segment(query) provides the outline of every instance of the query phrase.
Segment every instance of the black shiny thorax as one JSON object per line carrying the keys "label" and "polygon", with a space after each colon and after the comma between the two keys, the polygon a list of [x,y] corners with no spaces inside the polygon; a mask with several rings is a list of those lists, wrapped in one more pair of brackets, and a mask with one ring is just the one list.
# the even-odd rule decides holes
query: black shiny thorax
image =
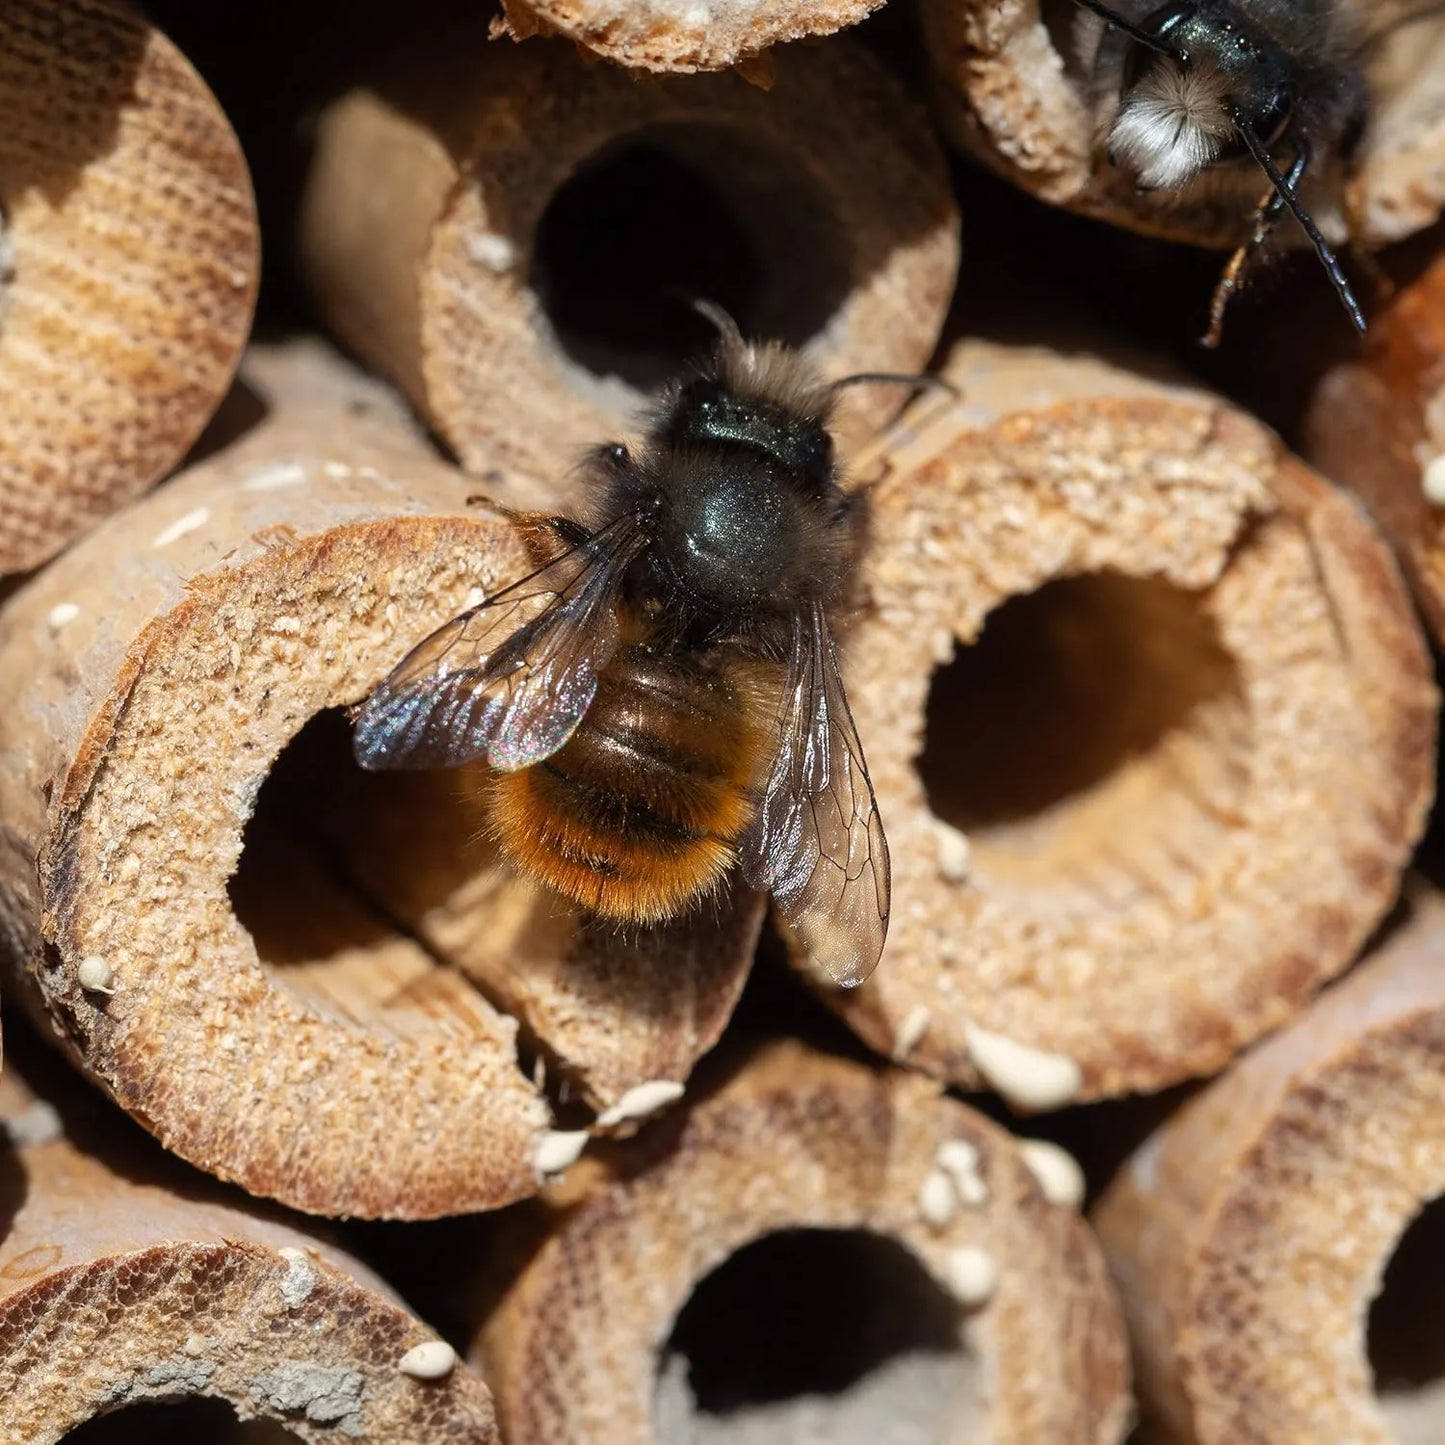
{"label": "black shiny thorax", "polygon": [[712,377],[682,387],[661,411],[636,458],[619,448],[603,452],[613,474],[609,510],[629,510],[643,519],[650,539],[628,578],[634,601],[653,601],[679,636],[779,636],[779,627],[806,604],[836,597],[852,550],[851,509],[836,480],[832,439],[822,416],[766,395],[750,394]]}

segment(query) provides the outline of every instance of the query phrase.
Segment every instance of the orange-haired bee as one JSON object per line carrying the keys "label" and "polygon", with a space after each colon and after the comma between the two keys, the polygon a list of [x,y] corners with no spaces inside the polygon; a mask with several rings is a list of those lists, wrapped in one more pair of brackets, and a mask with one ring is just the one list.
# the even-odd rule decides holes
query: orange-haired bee
{"label": "orange-haired bee", "polygon": [[841,680],[830,620],[849,592],[863,521],[861,499],[842,490],[828,425],[838,383],[825,384],[802,358],[778,344],[746,344],[728,319],[715,316],[725,338],[711,367],[666,392],[636,453],[616,442],[597,449],[588,462],[602,499],[588,525],[538,514],[521,518],[538,569],[444,626],[413,650],[357,711],[353,748],[360,765],[372,769],[490,764],[486,803],[491,829],[514,864],[600,916],[643,925],[674,916],[715,889],[736,864],[751,885],[766,888],[800,941],[837,982],[854,986],[869,975],[882,952],[889,913],[889,855],[867,769]]}

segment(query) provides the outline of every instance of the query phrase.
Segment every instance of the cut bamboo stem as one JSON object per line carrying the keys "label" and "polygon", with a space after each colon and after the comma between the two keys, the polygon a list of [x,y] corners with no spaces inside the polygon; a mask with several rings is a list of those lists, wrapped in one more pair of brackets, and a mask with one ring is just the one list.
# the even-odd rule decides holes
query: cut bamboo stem
{"label": "cut bamboo stem", "polygon": [[[745,333],[771,335],[804,347],[827,373],[922,369],[932,353],[953,290],[959,229],[942,158],[916,105],[874,60],[846,44],[804,49],[778,59],[774,85],[765,93],[735,75],[640,81],[609,66],[588,65],[559,43],[499,46],[436,26],[423,56],[398,55],[388,77],[336,100],[321,116],[301,217],[301,251],[321,313],[336,335],[372,366],[398,382],[472,471],[507,462],[559,481],[574,469],[580,451],[628,427],[650,393],[714,343],[714,332],[687,304],[700,296],[734,312]],[[875,423],[898,408],[897,388],[867,388],[859,413]]]}
{"label": "cut bamboo stem", "polygon": [[1445,261],[1437,261],[1399,294],[1373,324],[1361,358],[1334,368],[1319,384],[1305,423],[1306,452],[1323,471],[1357,491],[1393,544],[1436,642],[1445,641]]}
{"label": "cut bamboo stem", "polygon": [[[496,1206],[534,1191],[557,1144],[544,1081],[603,1110],[638,1083],[680,1079],[720,1033],[749,969],[761,908],[751,895],[633,942],[586,927],[574,911],[503,872],[478,834],[477,804],[461,775],[370,777],[353,763],[340,705],[356,702],[423,634],[531,565],[511,523],[386,412],[389,398],[306,350],[257,358],[246,374],[273,410],[257,430],[109,522],[12,597],[0,615],[0,677],[12,702],[0,719],[0,812],[8,822],[0,871],[0,918],[21,992],[92,1078],[184,1158],[258,1193],[319,1213],[420,1218]],[[512,976],[505,997],[488,989],[495,976]]]}
{"label": "cut bamboo stem", "polygon": [[[1260,174],[1249,165],[1216,171],[1187,190],[1144,192],[1106,159],[1092,108],[1088,75],[1097,36],[1095,21],[1071,0],[923,0],[922,15],[943,125],[953,140],[976,159],[1041,199],[1148,234],[1210,246],[1234,247],[1247,237],[1261,190]],[[1445,65],[1445,16],[1419,17],[1419,0],[1348,0],[1377,41],[1366,53],[1371,118],[1362,146],[1349,167],[1316,165],[1304,193],[1316,220],[1331,239],[1380,246],[1433,224],[1445,202]],[[1277,235],[1282,245],[1308,244],[1298,228],[1286,225]]]}
{"label": "cut bamboo stem", "polygon": [[1276,438],[1220,400],[1056,353],[964,344],[944,368],[963,400],[921,403],[880,446],[861,614],[847,638],[849,691],[893,852],[893,907],[888,946],[873,979],[855,992],[819,987],[826,1000],[873,1047],[966,1087],[991,1086],[1024,1111],[1161,1086],[1220,1069],[1241,1046],[1292,1017],[1322,983],[1345,967],[1390,904],[1433,793],[1436,702],[1427,651],[1388,552],[1355,504],[1285,453]]}
{"label": "cut bamboo stem", "polygon": [[120,0],[8,0],[0,17],[0,395],[10,399],[0,426],[0,574],[32,567],[176,465],[225,394],[249,328],[259,272],[258,232],[249,179],[241,149],[213,95],[169,41]]}
{"label": "cut bamboo stem", "polygon": [[882,4],[883,0],[725,0],[705,0],[702,4],[660,0],[620,8],[603,0],[503,0],[504,23],[500,28],[519,41],[536,35],[560,35],[603,58],[633,69],[660,72],[690,72],[726,69],[757,57],[774,45],[808,37],[831,34],[858,23]]}
{"label": "cut bamboo stem", "polygon": [[1213,1445],[1336,1440],[1368,1445],[1431,1439],[1438,1429],[1445,1344],[1435,1300],[1420,1291],[1420,1281],[1438,1279],[1438,1211],[1421,1222],[1430,1234],[1404,1242],[1404,1276],[1386,1270],[1412,1220],[1445,1190],[1445,1149],[1438,1125],[1445,1102],[1445,904],[1421,892],[1403,922],[1351,976],[1187,1105],[1142,1145],[1100,1202],[1095,1216],[1132,1323],[1148,1439]]}
{"label": "cut bamboo stem", "polygon": [[[541,1198],[504,1220],[488,1248],[504,1287],[478,1335],[476,1352],[495,1390],[503,1432],[516,1445],[637,1445],[693,1439],[872,1438],[884,1422],[918,1440],[1100,1442],[1122,1439],[1130,1411],[1121,1327],[1095,1244],[1073,1209],[1060,1203],[1059,1169],[1030,1164],[1014,1139],[916,1074],[873,1071],[788,1044],[773,1045],[693,1103],[662,1142],[655,1133],[582,1163]],[[834,1378],[826,1404],[803,1396],[810,1358]],[[732,1410],[708,1428],[707,1395],[732,1395]]]}
{"label": "cut bamboo stem", "polygon": [[29,1445],[53,1445],[87,1420],[145,1402],[206,1399],[227,1402],[239,1417],[284,1424],[287,1439],[323,1442],[352,1437],[378,1442],[453,1442],[478,1445],[497,1440],[491,1399],[484,1382],[400,1304],[380,1280],[350,1255],[290,1223],[274,1219],[178,1166],[138,1132],[96,1118],[81,1123],[87,1151],[71,1141],[51,1100],[29,1093],[12,1072],[0,1086],[0,1192],[8,1204],[0,1243],[0,1396],[5,1402],[0,1437]]}

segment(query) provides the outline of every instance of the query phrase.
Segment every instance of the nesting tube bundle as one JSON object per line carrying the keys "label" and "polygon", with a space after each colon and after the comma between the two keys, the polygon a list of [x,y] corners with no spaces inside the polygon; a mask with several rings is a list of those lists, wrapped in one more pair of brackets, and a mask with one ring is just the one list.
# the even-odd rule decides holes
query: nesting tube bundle
{"label": "nesting tube bundle", "polygon": [[1436,702],[1427,651],[1389,552],[1355,502],[1287,455],[1275,437],[1220,400],[1056,353],[964,344],[944,368],[963,400],[920,403],[880,449],[858,619],[847,635],[847,679],[893,857],[892,923],[881,967],[862,989],[823,995],[871,1046],[966,1087],[989,1085],[1024,1110],[1143,1090],[1218,1070],[1245,1043],[1288,1020],[1323,982],[1344,968],[1390,904],[1433,793]]}
{"label": "nesting tube bundle", "polygon": [[[884,1420],[922,1440],[1119,1442],[1128,1422],[1127,1366],[1119,1320],[1096,1245],[1076,1215],[1067,1157],[1018,1142],[916,1074],[875,1070],[779,1043],[767,1048],[687,1107],[681,1119],[577,1166],[566,1178],[505,1221],[490,1250],[501,1292],[478,1335],[476,1352],[497,1398],[499,1421],[508,1441],[605,1444],[692,1439],[709,1362],[770,1377],[753,1381],[756,1416],[728,1414],[729,1439],[782,1438],[775,1412],[820,1410],[816,1400],[789,1400],[779,1377],[818,1348],[863,1354],[861,1378],[807,1421],[810,1438],[852,1439]],[[791,1318],[778,1339],[765,1296],[780,1281],[759,1261],[753,1289],[727,1308],[704,1304],[705,1291],[779,1233],[828,1234],[855,1252],[810,1282],[823,1296],[804,1325]],[[773,1260],[794,1300],[808,1235],[787,1234]],[[892,1377],[868,1376],[890,1319],[917,1355],[891,1358]],[[829,1290],[868,1278],[871,1260],[878,1291],[830,1319]],[[699,1337],[678,1317],[696,1289]],[[672,1333],[674,1359],[661,1345]]]}
{"label": "nesting tube bundle", "polygon": [[259,270],[257,227],[247,169],[235,136],[211,93],[171,43],[120,0],[9,0],[0,16],[0,395],[8,399],[0,429],[0,573],[32,567],[175,465],[224,395],[248,332]]}
{"label": "nesting tube bundle", "polygon": [[721,1032],[750,964],[761,908],[752,895],[634,942],[590,930],[573,911],[501,869],[481,834],[480,806],[462,775],[367,777],[354,767],[343,714],[424,634],[530,566],[512,521],[475,497],[462,474],[433,460],[369,389],[305,350],[257,359],[247,374],[273,410],[257,430],[106,524],[13,596],[0,616],[0,674],[9,703],[0,719],[0,810],[7,822],[0,865],[0,925],[19,991],[91,1076],[178,1154],[257,1193],[321,1213],[421,1217],[495,1206],[535,1190],[542,1174],[583,1147],[585,1125],[555,1130],[547,1087],[639,1114],[635,1085],[674,1085]]}
{"label": "nesting tube bundle", "polygon": [[1445,263],[1436,261],[1396,296],[1372,327],[1361,357],[1334,368],[1320,383],[1306,419],[1306,450],[1321,470],[1357,491],[1394,545],[1423,614],[1437,642],[1445,640]]}
{"label": "nesting tube bundle", "polygon": [[776,44],[835,32],[855,24],[881,5],[884,0],[744,0],[708,0],[702,4],[665,1],[618,8],[606,0],[504,0],[505,32],[520,40],[536,35],[561,35],[597,55],[633,69],[663,72],[689,72],[721,69],[747,62]]}
{"label": "nesting tube bundle", "polygon": [[496,1440],[492,1402],[484,1383],[399,1303],[377,1277],[347,1253],[188,1174],[137,1133],[85,1125],[86,1136],[108,1135],[95,1154],[71,1141],[53,1105],[8,1075],[0,1092],[0,1192],[20,1202],[0,1243],[0,1387],[6,1440],[52,1445],[92,1418],[149,1401],[208,1400],[228,1403],[241,1418],[271,1421],[290,1432],[283,1438],[319,1442],[352,1437],[404,1445],[421,1440],[479,1445]]}
{"label": "nesting tube bundle", "polygon": [[[644,399],[716,339],[688,302],[705,299],[733,311],[744,331],[801,344],[827,374],[923,368],[932,353],[953,286],[958,254],[957,221],[942,158],[916,105],[875,61],[845,44],[805,49],[778,59],[773,87],[764,93],[735,74],[640,81],[610,66],[588,65],[557,43],[500,46],[433,27],[425,56],[399,54],[390,75],[340,98],[321,115],[301,215],[301,251],[316,299],[330,330],[372,366],[398,382],[469,468],[483,473],[500,459],[562,482],[583,450],[628,428]],[[876,422],[898,406],[896,389],[869,390],[861,412]]]}
{"label": "nesting tube bundle", "polygon": [[[1222,248],[1237,245],[1247,236],[1265,182],[1251,166],[1222,171],[1184,191],[1140,191],[1127,173],[1108,164],[1093,110],[1088,71],[1098,32],[1074,0],[924,0],[922,15],[942,120],[951,137],[974,158],[1040,198],[1145,233]],[[1330,238],[1382,245],[1421,230],[1439,217],[1445,196],[1441,158],[1445,151],[1445,67],[1439,62],[1445,42],[1445,17],[1424,14],[1419,0],[1348,0],[1371,42],[1367,50],[1368,130],[1350,166],[1318,167],[1303,189],[1316,220]],[[1304,235],[1293,225],[1279,231],[1281,243],[1304,244]]]}
{"label": "nesting tube bundle", "polygon": [[1438,1125],[1445,1102],[1445,904],[1423,890],[1411,900],[1408,915],[1351,976],[1183,1108],[1142,1145],[1102,1198],[1094,1216],[1131,1321],[1147,1440],[1236,1442],[1348,1440],[1362,1445],[1431,1438],[1438,1425],[1438,1366],[1442,1342],[1436,1296],[1438,1231],[1410,1241],[1406,1227],[1445,1190],[1445,1149]]}

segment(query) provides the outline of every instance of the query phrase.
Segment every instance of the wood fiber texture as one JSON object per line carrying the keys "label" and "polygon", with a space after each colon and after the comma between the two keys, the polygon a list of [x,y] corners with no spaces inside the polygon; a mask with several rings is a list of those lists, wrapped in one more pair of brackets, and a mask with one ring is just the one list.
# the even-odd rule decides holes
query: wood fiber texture
{"label": "wood fiber texture", "polygon": [[0,394],[8,400],[0,430],[0,574],[33,567],[175,466],[224,396],[247,336],[258,283],[259,242],[249,174],[237,140],[212,94],[171,43],[120,0],[8,0],[0,14]]}
{"label": "wood fiber texture", "polygon": [[[1423,888],[1413,894],[1407,916],[1345,981],[1325,993],[1306,1013],[1183,1107],[1137,1150],[1093,1214],[1130,1319],[1148,1440],[1218,1445],[1297,1445],[1331,1439],[1373,1445],[1431,1438],[1440,1407],[1438,1386],[1395,1401],[1376,1395],[1365,1342],[1368,1312],[1398,1240],[1419,1210],[1445,1190],[1445,1151],[1438,1125],[1445,1098],[1445,905]],[[1399,1341],[1408,1356],[1428,1351],[1429,1311],[1416,1317],[1412,1338]]]}
{"label": "wood fiber texture", "polygon": [[[501,1226],[490,1247],[496,1279],[505,1283],[478,1336],[475,1353],[495,1391],[503,1432],[515,1445],[618,1445],[690,1437],[661,1433],[663,1343],[694,1288],[741,1249],[780,1230],[860,1230],[895,1241],[923,1265],[937,1290],[947,1292],[957,1256],[982,1255],[997,1267],[997,1285],[985,1301],[959,1305],[957,1371],[933,1380],[928,1401],[893,1395],[889,1415],[901,1419],[931,1405],[938,1439],[1057,1442],[1118,1442],[1126,1431],[1130,1408],[1120,1323],[1095,1243],[1072,1209],[1048,1202],[1010,1135],[914,1074],[865,1068],[788,1044],[771,1045],[689,1104],[662,1147],[651,1134],[584,1163]],[[970,1157],[968,1203],[954,1196],[945,1218],[926,1219],[919,1198],[951,1148]],[[836,1438],[850,1438],[848,1415],[831,1417]],[[746,1421],[732,1419],[737,1439],[751,1439]],[[973,1391],[965,1379],[972,1370],[986,1383]]]}
{"label": "wood fiber texture", "polygon": [[1445,484],[1430,479],[1445,468],[1445,356],[1445,263],[1437,262],[1393,298],[1385,312],[1374,321],[1361,356],[1334,368],[1322,379],[1310,407],[1305,426],[1307,452],[1321,470],[1356,491],[1393,544],[1436,643],[1445,640],[1445,509],[1430,496]]}
{"label": "wood fiber texture", "polygon": [[[663,157],[708,184],[743,231],[758,276],[744,327],[796,341],[829,374],[923,368],[934,349],[957,273],[958,225],[942,157],[916,104],[875,60],[846,44],[807,48],[779,59],[773,88],[764,93],[734,74],[640,81],[609,66],[587,65],[560,45],[476,47],[443,31],[423,56],[400,54],[386,76],[337,100],[322,116],[302,209],[300,248],[324,320],[347,346],[402,387],[471,471],[512,463],[563,487],[582,450],[632,427],[647,397],[605,355],[576,361],[559,340],[540,288],[538,235],[549,206],[590,165],[631,152]],[[896,388],[859,392],[858,414],[876,425],[898,408]],[[691,235],[654,260],[666,276],[710,238]],[[571,281],[592,296],[619,284],[600,258],[594,276]],[[600,250],[619,217],[608,212],[588,221]],[[676,307],[685,316],[689,288],[679,285]]]}
{"label": "wood fiber texture", "polygon": [[1241,1046],[1292,1018],[1321,984],[1345,968],[1391,904],[1433,796],[1437,702],[1427,648],[1387,549],[1355,502],[1286,454],[1276,438],[1223,401],[1080,358],[968,342],[945,365],[963,400],[921,403],[881,446],[871,494],[872,536],[844,667],[894,860],[890,941],[873,979],[852,993],[819,986],[823,998],[874,1048],[968,1088],[989,1084],[1026,1110],[1160,1087],[1221,1068]]}
{"label": "wood fiber texture", "polygon": [[497,1439],[490,1395],[477,1374],[461,1364],[443,1379],[421,1382],[397,1368],[406,1351],[435,1338],[364,1265],[337,1247],[179,1168],[142,1136],[91,1119],[84,1129],[87,1148],[72,1140],[54,1106],[7,1075],[0,1096],[0,1183],[7,1206],[0,1249],[0,1438],[7,1445],[56,1445],[85,1420],[144,1401],[204,1397],[227,1401],[241,1418],[271,1420],[309,1443],[351,1438],[406,1445],[434,1442],[487,1445]]}
{"label": "wood fiber texture", "polygon": [[[257,357],[248,374],[274,414],[239,442],[114,519],[10,599],[0,618],[0,670],[15,702],[0,715],[0,933],[21,994],[91,1077],[181,1156],[254,1192],[318,1213],[422,1217],[495,1206],[534,1191],[552,1118],[541,1071],[601,1109],[641,1081],[682,1077],[721,1032],[750,965],[761,905],[748,896],[639,943],[587,934],[571,911],[504,875],[477,834],[477,805],[460,777],[365,776],[351,762],[345,721],[335,712],[276,760],[315,715],[356,702],[422,635],[531,566],[513,523],[384,411],[375,386],[335,377],[334,365],[305,350]],[[86,991],[79,970],[88,959],[114,973],[113,994]],[[493,1003],[487,974],[509,970],[508,993]],[[539,1066],[519,1060],[519,1019]],[[270,801],[252,816],[274,766]]]}
{"label": "wood fiber texture", "polygon": [[535,35],[561,35],[601,57],[629,68],[660,72],[718,71],[748,61],[777,44],[830,34],[856,24],[885,1],[868,0],[706,0],[702,5],[681,0],[645,0],[641,3],[618,4],[616,0],[504,0],[505,31],[519,41]]}

